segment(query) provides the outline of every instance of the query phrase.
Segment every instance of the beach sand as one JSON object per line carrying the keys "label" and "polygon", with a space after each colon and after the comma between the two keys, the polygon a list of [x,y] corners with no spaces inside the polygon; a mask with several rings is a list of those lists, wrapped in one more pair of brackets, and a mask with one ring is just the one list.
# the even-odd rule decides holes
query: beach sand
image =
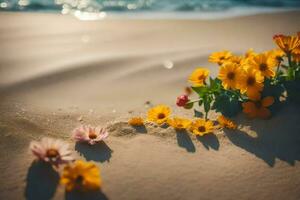
{"label": "beach sand", "polygon": [[[248,120],[242,114],[235,118],[241,129],[237,131],[217,131],[215,135],[210,135],[200,138],[184,133],[176,133],[172,128],[161,128],[147,123],[146,128],[136,129],[128,126],[126,122],[130,116],[139,115],[145,116],[149,105],[166,104],[171,106],[175,114],[192,117],[192,111],[187,111],[176,107],[174,102],[177,96],[183,93],[183,88],[188,85],[187,78],[196,66],[208,67],[212,75],[216,75],[218,67],[208,62],[207,58],[211,52],[227,49],[242,55],[250,46],[257,51],[268,50],[275,47],[271,38],[276,33],[293,34],[300,29],[300,11],[278,13],[219,20],[141,20],[111,19],[96,21],[80,21],[72,17],[53,14],[21,13],[0,13],[0,148],[0,199],[10,200],[21,199],[39,200],[56,199],[71,199],[75,196],[65,195],[64,187],[58,184],[58,177],[33,162],[34,158],[28,151],[29,141],[46,136],[61,138],[70,143],[78,159],[93,161],[100,167],[103,180],[102,194],[95,199],[144,199],[215,199],[283,199],[292,200],[300,199],[300,107],[292,104],[286,106],[269,120]],[[107,141],[92,148],[74,143],[70,138],[71,131],[80,124],[86,124],[107,126],[111,134]],[[216,118],[213,112],[209,117]]]}

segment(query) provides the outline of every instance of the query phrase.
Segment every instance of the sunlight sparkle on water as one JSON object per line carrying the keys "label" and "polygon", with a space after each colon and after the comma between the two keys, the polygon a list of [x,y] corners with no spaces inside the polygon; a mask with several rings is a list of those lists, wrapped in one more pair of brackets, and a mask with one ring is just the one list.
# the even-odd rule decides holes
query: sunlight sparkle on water
{"label": "sunlight sparkle on water", "polygon": [[1,8],[6,8],[8,6],[6,2],[2,2],[0,5]]}
{"label": "sunlight sparkle on water", "polygon": [[107,16],[105,12],[93,13],[88,12],[84,12],[77,10],[74,12],[74,16],[81,20],[96,20],[103,19]]}
{"label": "sunlight sparkle on water", "polygon": [[27,0],[19,0],[18,3],[20,6],[25,6],[29,5],[30,2]]}

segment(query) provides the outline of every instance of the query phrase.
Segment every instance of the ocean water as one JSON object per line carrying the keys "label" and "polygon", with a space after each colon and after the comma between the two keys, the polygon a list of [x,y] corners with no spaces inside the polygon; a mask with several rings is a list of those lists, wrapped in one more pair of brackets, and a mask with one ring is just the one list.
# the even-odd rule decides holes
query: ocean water
{"label": "ocean water", "polygon": [[136,16],[160,16],[164,17],[172,16],[187,16],[212,17],[221,17],[235,15],[239,15],[263,12],[268,12],[292,9],[300,9],[300,0],[0,0],[0,11],[26,11],[49,12],[60,12],[64,14],[73,14],[76,16],[80,16],[84,18],[94,18],[92,17],[100,18],[109,15],[122,15],[135,17]]}

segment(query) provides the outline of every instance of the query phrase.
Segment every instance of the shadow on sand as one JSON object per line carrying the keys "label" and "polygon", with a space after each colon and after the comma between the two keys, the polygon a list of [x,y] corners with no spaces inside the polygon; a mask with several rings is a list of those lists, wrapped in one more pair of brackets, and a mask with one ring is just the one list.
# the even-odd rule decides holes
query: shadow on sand
{"label": "shadow on sand", "polygon": [[232,143],[241,148],[255,155],[263,160],[270,166],[274,166],[277,158],[288,163],[293,166],[295,162],[300,160],[300,117],[299,113],[300,111],[299,107],[288,107],[290,108],[283,109],[281,114],[275,116],[270,120],[248,120],[242,117],[240,122],[238,124],[251,127],[252,130],[256,132],[257,136],[251,136],[244,132],[239,130],[232,131],[230,130],[224,130],[226,135]]}
{"label": "shadow on sand", "polygon": [[219,148],[220,144],[218,139],[216,135],[214,134],[206,134],[202,136],[198,136],[196,137],[198,141],[200,141],[204,147],[208,150],[210,149],[219,150]]}
{"label": "shadow on sand", "polygon": [[52,198],[55,193],[57,187],[59,182],[59,175],[52,167],[52,166],[46,163],[38,161],[34,161],[30,167],[28,171],[27,177],[26,180],[27,183],[25,191],[25,198],[28,200],[48,200]]}
{"label": "shadow on sand", "polygon": [[75,150],[79,152],[80,154],[84,156],[87,161],[91,161],[90,160],[98,162],[105,162],[105,161],[109,162],[110,159],[113,151],[110,148],[105,142],[101,141],[100,143],[93,145],[89,145],[85,143],[76,143],[75,148]]}
{"label": "shadow on sand", "polygon": [[103,193],[99,190],[100,191],[88,192],[84,192],[86,193],[76,191],[72,192],[66,192],[65,197],[66,200],[108,200],[108,199],[104,193]]}
{"label": "shadow on sand", "polygon": [[142,134],[146,134],[147,133],[147,129],[146,129],[145,125],[141,125],[143,126],[132,126],[135,130],[137,132]]}
{"label": "shadow on sand", "polygon": [[179,146],[186,149],[187,152],[191,152],[192,153],[196,151],[195,147],[189,135],[186,130],[176,130],[176,134],[178,146]]}

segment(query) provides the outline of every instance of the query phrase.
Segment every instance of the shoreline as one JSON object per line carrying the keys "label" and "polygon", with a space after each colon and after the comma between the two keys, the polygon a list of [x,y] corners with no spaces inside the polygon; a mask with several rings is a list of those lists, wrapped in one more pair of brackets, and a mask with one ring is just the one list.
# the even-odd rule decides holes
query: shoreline
{"label": "shoreline", "polygon": [[283,14],[293,12],[299,12],[300,8],[265,8],[255,7],[251,8],[237,7],[222,11],[206,11],[202,12],[190,11],[168,11],[164,12],[156,11],[144,11],[128,12],[108,11],[104,11],[96,13],[90,12],[85,12],[78,10],[70,11],[70,13],[66,13],[62,14],[61,12],[57,11],[48,10],[44,11],[30,11],[8,10],[2,10],[0,13],[23,13],[40,14],[44,14],[68,16],[72,16],[80,20],[85,21],[111,20],[199,20],[210,21],[231,19],[247,17],[262,15]]}

